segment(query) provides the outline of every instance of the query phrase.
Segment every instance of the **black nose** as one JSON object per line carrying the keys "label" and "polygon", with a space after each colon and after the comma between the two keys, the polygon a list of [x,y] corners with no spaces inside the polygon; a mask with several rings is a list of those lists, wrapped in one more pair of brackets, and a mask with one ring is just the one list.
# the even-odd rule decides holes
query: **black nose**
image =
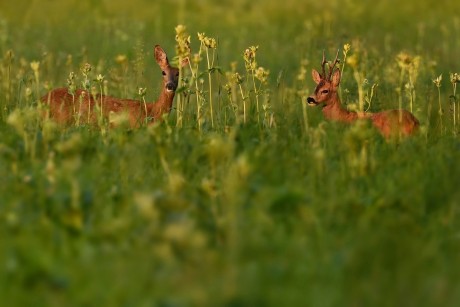
{"label": "black nose", "polygon": [[174,91],[175,89],[175,85],[172,83],[167,83],[166,85],[166,89],[169,91]]}
{"label": "black nose", "polygon": [[316,102],[314,98],[312,97],[308,97],[307,99],[307,103],[310,104],[316,104]]}

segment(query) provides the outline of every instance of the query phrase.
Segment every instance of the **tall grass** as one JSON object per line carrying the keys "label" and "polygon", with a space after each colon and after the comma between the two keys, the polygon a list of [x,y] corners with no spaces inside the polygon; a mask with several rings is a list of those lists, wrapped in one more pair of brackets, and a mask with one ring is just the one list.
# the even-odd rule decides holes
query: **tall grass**
{"label": "tall grass", "polygon": [[[9,305],[61,305],[292,306],[455,306],[460,299],[458,258],[460,153],[458,98],[456,80],[459,21],[453,14],[456,4],[427,1],[420,3],[394,1],[366,4],[355,1],[257,1],[180,1],[176,7],[168,1],[113,1],[109,2],[21,2],[0,4],[0,87],[0,298]],[[81,85],[96,93],[153,102],[160,91],[161,74],[153,58],[153,46],[160,43],[175,63],[189,57],[189,65],[183,69],[173,112],[161,123],[132,130],[120,127],[74,125],[62,128],[45,116],[47,109],[38,99],[51,88],[65,86],[72,92]],[[401,107],[412,110],[422,123],[419,135],[397,143],[387,142],[365,121],[348,126],[324,121],[320,109],[306,108],[305,99],[314,88],[308,72],[319,67],[323,48],[328,55],[343,49],[341,98],[347,108],[372,111]]]}

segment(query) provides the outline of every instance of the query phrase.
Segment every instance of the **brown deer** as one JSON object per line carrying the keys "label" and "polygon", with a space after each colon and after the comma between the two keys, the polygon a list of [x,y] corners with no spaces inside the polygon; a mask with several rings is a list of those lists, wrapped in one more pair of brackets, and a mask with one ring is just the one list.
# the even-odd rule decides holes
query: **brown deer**
{"label": "brown deer", "polygon": [[314,81],[317,85],[313,95],[307,97],[307,103],[310,105],[324,104],[322,110],[326,119],[349,123],[353,122],[359,119],[369,119],[372,123],[387,140],[392,137],[407,136],[412,135],[418,130],[419,122],[412,113],[406,110],[398,109],[388,110],[375,113],[361,112],[353,112],[342,108],[340,99],[337,92],[341,77],[341,73],[339,68],[335,69],[335,65],[339,62],[338,55],[338,51],[334,61],[329,67],[329,72],[326,76],[325,67],[327,62],[323,51],[322,68],[322,75],[313,68],[312,75]]}
{"label": "brown deer", "polygon": [[[170,66],[166,53],[159,45],[156,45],[154,51],[156,61],[162,70],[163,80],[163,86],[158,99],[155,103],[145,103],[141,101],[129,99],[122,99],[104,95],[92,95],[87,91],[78,88],[72,95],[67,88],[58,88],[51,91],[41,98],[42,102],[49,105],[49,117],[60,124],[67,125],[78,123],[97,124],[101,114],[104,119],[109,120],[110,115],[122,114],[126,114],[130,128],[137,128],[148,121],[149,124],[162,119],[163,114],[167,114],[171,111],[176,89],[177,89],[179,77],[179,69],[175,67]],[[185,59],[181,64],[183,66],[187,64],[189,60]]]}

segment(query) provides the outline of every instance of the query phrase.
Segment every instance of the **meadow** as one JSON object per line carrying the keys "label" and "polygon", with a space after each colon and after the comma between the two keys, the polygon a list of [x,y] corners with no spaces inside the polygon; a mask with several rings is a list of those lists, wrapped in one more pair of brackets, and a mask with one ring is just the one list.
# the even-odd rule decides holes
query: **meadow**
{"label": "meadow", "polygon": [[[158,0],[28,1],[0,2],[0,247],[0,306],[456,306],[460,300],[460,102],[456,87],[460,80],[460,5],[454,1],[365,1],[235,0]],[[153,57],[153,46],[160,43],[174,63],[189,55],[190,65],[181,70],[181,81],[172,112],[160,123],[131,130],[123,127],[75,125],[65,128],[42,116],[45,107],[38,99],[52,88],[74,86],[122,98],[155,101],[160,91],[161,73]],[[340,92],[344,106],[352,110],[378,111],[402,106],[420,119],[419,134],[405,140],[387,141],[365,121],[349,125],[325,121],[319,107],[309,108],[304,101],[314,88],[310,70],[320,68],[323,49],[331,59],[339,49],[343,74]]]}

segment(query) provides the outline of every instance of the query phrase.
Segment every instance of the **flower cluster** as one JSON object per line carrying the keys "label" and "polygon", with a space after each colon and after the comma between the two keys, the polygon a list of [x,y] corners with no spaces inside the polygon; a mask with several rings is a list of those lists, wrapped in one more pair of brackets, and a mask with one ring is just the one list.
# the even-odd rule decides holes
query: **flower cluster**
{"label": "flower cluster", "polygon": [[460,74],[458,73],[450,73],[450,81],[453,85],[454,84],[460,83]]}
{"label": "flower cluster", "polygon": [[245,62],[245,66],[247,70],[255,70],[257,66],[256,58],[256,54],[259,47],[260,46],[251,46],[244,51],[243,57]]}
{"label": "flower cluster", "polygon": [[400,52],[396,57],[396,63],[397,61],[399,67],[403,70],[407,70],[407,71],[416,78],[417,74],[420,64],[421,58],[420,56],[413,56],[405,52]]}
{"label": "flower cluster", "polygon": [[261,83],[266,84],[267,82],[268,77],[270,72],[264,68],[262,67],[258,67],[255,71],[255,76]]}
{"label": "flower cluster", "polygon": [[89,78],[89,73],[91,72],[92,68],[92,66],[88,63],[85,63],[81,69],[81,73],[83,74],[84,78],[83,82],[82,80],[82,85],[85,90],[89,90],[91,86]]}
{"label": "flower cluster", "polygon": [[74,95],[76,90],[75,79],[76,76],[74,72],[70,72],[67,80],[68,90],[69,94]]}
{"label": "flower cluster", "polygon": [[189,58],[191,49],[190,46],[191,39],[189,34],[187,33],[186,28],[184,25],[179,25],[175,27],[176,37],[175,35],[176,45],[176,54],[182,59]]}
{"label": "flower cluster", "polygon": [[216,49],[217,47],[217,43],[216,39],[205,36],[205,33],[197,33],[199,41],[207,48],[210,49]]}

